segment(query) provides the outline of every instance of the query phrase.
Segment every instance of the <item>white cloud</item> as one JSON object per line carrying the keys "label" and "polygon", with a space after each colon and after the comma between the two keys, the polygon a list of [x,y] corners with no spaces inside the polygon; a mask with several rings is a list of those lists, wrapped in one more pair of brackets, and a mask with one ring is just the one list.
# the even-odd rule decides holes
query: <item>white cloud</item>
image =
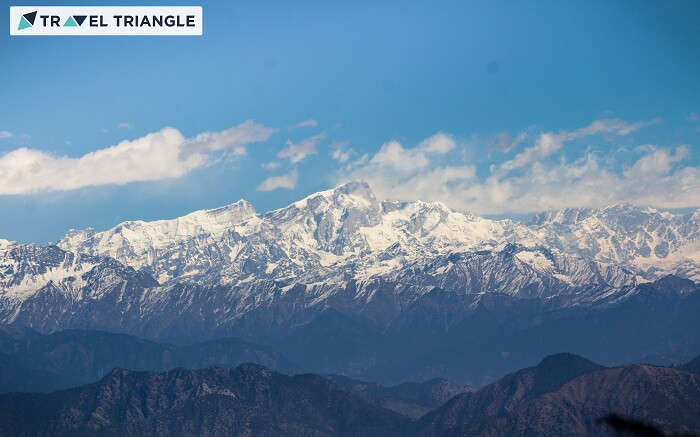
{"label": "white cloud", "polygon": [[252,143],[266,141],[277,129],[266,127],[251,120],[248,120],[234,127],[222,131],[212,132],[203,132],[188,141],[187,148],[190,152],[198,152],[217,151],[226,149],[235,156],[245,155],[247,151],[246,145]]}
{"label": "white cloud", "polygon": [[271,177],[266,178],[257,188],[258,191],[272,191],[278,189],[294,189],[296,186],[298,178],[298,174],[296,168],[289,173],[284,175]]}
{"label": "white cloud", "polygon": [[180,177],[195,169],[211,164],[213,151],[230,149],[239,154],[245,153],[245,144],[266,140],[273,130],[251,122],[245,122],[238,126],[221,132],[208,132],[188,140],[175,128],[166,128],[134,140],[123,141],[116,145],[88,153],[80,157],[55,156],[39,150],[24,148],[17,149],[0,156],[0,194],[27,194],[42,191],[66,191],[88,186],[113,184],[119,185],[140,181],[149,181]]}
{"label": "white cloud", "polygon": [[655,145],[651,144],[641,144],[643,145],[636,146],[633,150],[638,153],[647,153],[656,151],[659,148]]}
{"label": "white cloud", "polygon": [[298,143],[294,143],[289,140],[286,142],[287,146],[277,154],[278,158],[287,159],[292,163],[297,163],[305,159],[306,157],[317,153],[316,147],[320,141],[327,137],[323,132],[303,140]]}
{"label": "white cloud", "polygon": [[405,149],[398,141],[393,140],[383,144],[378,152],[370,159],[369,163],[377,167],[383,167],[393,170],[403,172],[408,172],[418,170],[427,167],[430,161],[430,155],[441,155],[447,153],[456,147],[456,143],[452,137],[443,133],[438,133],[421,142],[417,147]]}
{"label": "white cloud", "polygon": [[596,155],[590,153],[572,163],[536,164],[524,174],[516,177],[494,178],[492,186],[508,186],[512,191],[501,205],[486,198],[477,199],[483,202],[484,210],[491,213],[514,212],[529,212],[567,207],[598,207],[614,203],[625,202],[641,205],[672,208],[696,206],[700,205],[700,175],[697,168],[673,166],[681,161],[684,151],[678,148],[674,154],[664,148],[643,156],[633,164],[631,168],[621,173],[613,168],[603,165]]}
{"label": "white cloud", "polygon": [[290,126],[291,129],[309,127],[315,127],[319,124],[316,120],[312,119],[309,119],[302,121],[294,125]]}
{"label": "white cloud", "polygon": [[[391,174],[368,171],[364,169],[355,172],[343,180],[362,180],[367,182],[371,185],[377,196],[384,199],[407,200],[437,200],[444,201],[453,195],[454,187],[474,178],[476,171],[474,166],[452,166],[440,167],[402,177],[396,174]],[[455,202],[444,202],[454,204]]]}
{"label": "white cloud", "polygon": [[443,154],[447,153],[452,150],[456,147],[456,143],[452,137],[443,133],[439,132],[428,138],[418,145],[418,149],[428,153],[432,153]]}
{"label": "white cloud", "polygon": [[343,171],[342,180],[364,180],[371,184],[380,197],[406,200],[411,199],[424,198],[428,200],[448,197],[451,186],[474,178],[476,173],[475,168],[469,165],[438,167],[431,168],[431,159],[447,153],[455,149],[456,143],[452,137],[443,133],[438,133],[428,138],[412,148],[404,148],[399,142],[394,140],[383,144],[374,156],[364,155],[354,162],[350,163]]}
{"label": "white cloud", "polygon": [[652,151],[635,162],[633,166],[624,172],[625,177],[632,178],[636,177],[639,178],[651,177],[664,174],[670,171],[673,164],[682,161],[688,154],[688,149],[684,146],[680,146],[675,149],[675,154],[665,149],[660,149]]}
{"label": "white cloud", "polygon": [[568,207],[598,207],[614,203],[623,202],[667,208],[695,207],[700,205],[700,173],[696,167],[673,168],[672,163],[678,163],[682,152],[671,153],[665,150],[654,152],[656,156],[645,155],[628,170],[620,174],[604,167],[594,155],[589,155],[575,162],[550,164],[536,163],[522,175],[503,177],[493,174],[481,180],[475,176],[474,166],[439,166],[401,178],[391,175],[374,172],[355,171],[345,176],[342,180],[359,179],[367,181],[381,198],[405,200],[419,199],[440,201],[455,209],[471,211],[480,214],[524,213]]}
{"label": "white cloud", "polygon": [[350,152],[345,150],[341,148],[337,148],[331,153],[331,157],[335,160],[341,163],[344,163],[348,161],[350,157]]}
{"label": "white cloud", "polygon": [[371,158],[370,163],[378,167],[386,167],[405,172],[416,170],[426,167],[430,162],[424,153],[416,149],[406,149],[397,141],[393,140],[383,144],[378,152]]}
{"label": "white cloud", "polygon": [[348,141],[336,141],[330,144],[330,146],[333,150],[330,154],[332,158],[340,163],[346,163],[355,152],[352,148],[346,148],[351,143]]}
{"label": "white cloud", "polygon": [[10,132],[6,130],[0,130],[0,138],[8,138],[13,136],[14,135]]}
{"label": "white cloud", "polygon": [[523,168],[550,156],[562,148],[565,142],[574,140],[593,135],[605,135],[610,137],[617,136],[625,136],[643,127],[655,124],[661,122],[661,118],[656,118],[649,121],[642,121],[633,123],[629,123],[617,118],[609,118],[594,121],[587,126],[571,131],[549,132],[541,133],[533,146],[526,148],[511,160],[503,163],[500,167],[507,171]]}
{"label": "white cloud", "polygon": [[460,150],[456,150],[448,164],[437,156],[420,152],[419,148],[405,149],[396,141],[383,144],[375,154],[362,157],[344,166],[339,173],[339,182],[350,180],[366,180],[380,198],[404,200],[418,199],[440,201],[455,209],[472,211],[479,214],[525,213],[567,207],[596,207],[622,202],[666,208],[700,207],[700,173],[697,167],[684,165],[689,154],[688,147],[682,146],[672,149],[648,145],[634,149],[642,155],[630,163],[615,161],[622,158],[616,155],[600,157],[594,153],[582,150],[583,155],[569,162],[564,154],[553,160],[541,160],[558,152],[569,139],[603,133],[615,135],[626,135],[640,127],[641,123],[610,122],[606,121],[569,132],[547,133],[540,135],[534,144],[510,161],[509,167],[521,170],[512,173],[495,163],[490,174],[480,176],[473,165],[459,161]]}
{"label": "white cloud", "polygon": [[556,134],[551,132],[547,132],[540,135],[533,146],[527,148],[518,154],[511,160],[503,163],[501,167],[506,170],[511,170],[525,167],[535,162],[550,156],[561,148],[567,136],[567,132],[561,132]]}
{"label": "white cloud", "polygon": [[266,170],[272,170],[276,169],[280,167],[281,163],[277,161],[273,161],[269,162],[261,164],[261,167]]}
{"label": "white cloud", "polygon": [[123,122],[118,124],[117,128],[122,129],[132,129],[133,127],[134,126],[130,123],[126,122]]}

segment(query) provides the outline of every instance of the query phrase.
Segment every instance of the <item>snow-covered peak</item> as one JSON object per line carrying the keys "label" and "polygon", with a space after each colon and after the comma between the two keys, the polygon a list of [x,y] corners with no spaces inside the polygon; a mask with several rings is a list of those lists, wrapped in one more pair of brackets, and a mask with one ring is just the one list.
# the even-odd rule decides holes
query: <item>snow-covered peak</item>
{"label": "snow-covered peak", "polygon": [[593,259],[638,267],[643,270],[648,270],[651,266],[664,267],[663,271],[670,273],[677,273],[675,266],[687,262],[694,264],[700,263],[700,255],[697,242],[700,238],[700,216],[696,211],[691,214],[675,214],[659,211],[653,208],[636,206],[628,204],[618,204],[598,209],[565,209],[546,213],[537,217],[531,226],[540,239],[550,246],[569,253],[575,253]]}
{"label": "snow-covered peak", "polygon": [[273,220],[283,220],[292,218],[307,214],[322,214],[331,211],[340,211],[349,209],[378,211],[379,207],[379,203],[376,198],[369,185],[363,182],[349,182],[333,189],[319,192],[308,196],[286,207],[266,213],[265,216]]}
{"label": "snow-covered peak", "polygon": [[15,244],[14,242],[4,239],[0,238],[0,250],[5,249]]}
{"label": "snow-covered peak", "polygon": [[66,285],[71,287],[80,282],[80,275],[86,272],[100,261],[96,258],[82,259],[55,246],[44,246],[32,244],[25,245],[15,244],[0,251],[0,296],[16,298],[22,298],[32,294],[37,290],[51,282],[56,283],[65,282]]}
{"label": "snow-covered peak", "polygon": [[103,232],[97,232],[93,229],[79,230],[71,230],[57,244],[64,250],[95,255],[106,255],[139,268],[149,261],[141,259],[136,263],[132,258],[141,258],[147,255],[153,256],[153,251],[160,250],[187,239],[202,237],[207,238],[220,236],[235,225],[257,218],[254,207],[244,200],[219,208],[195,211],[179,218],[147,222],[141,220],[124,222]]}
{"label": "snow-covered peak", "polygon": [[544,225],[548,224],[553,225],[572,225],[591,216],[595,210],[591,208],[565,208],[563,209],[543,212],[535,215],[532,221],[531,225]]}
{"label": "snow-covered peak", "polygon": [[266,213],[262,217],[264,221],[283,235],[293,240],[295,245],[300,245],[310,250],[316,249],[337,255],[360,249],[363,244],[356,238],[359,228],[377,225],[381,220],[381,205],[367,184],[362,182],[350,182],[330,190],[316,193],[286,207]]}
{"label": "snow-covered peak", "polygon": [[[669,220],[682,217],[685,215],[659,211],[660,210],[646,206],[637,206],[630,203],[618,203],[599,208],[566,208],[539,213],[535,215],[531,223],[533,226],[544,225],[574,225],[587,219],[594,218],[610,223],[617,223],[622,226],[636,226],[644,222],[652,221],[659,218]],[[697,209],[694,214],[699,214]]]}

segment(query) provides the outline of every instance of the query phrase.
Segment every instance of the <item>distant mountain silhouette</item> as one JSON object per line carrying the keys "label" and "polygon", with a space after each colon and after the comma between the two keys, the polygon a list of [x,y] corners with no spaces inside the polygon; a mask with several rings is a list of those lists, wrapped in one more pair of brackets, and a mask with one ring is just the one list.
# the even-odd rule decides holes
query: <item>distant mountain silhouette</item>
{"label": "distant mountain silhouette", "polygon": [[194,369],[216,366],[231,367],[247,362],[258,363],[270,368],[287,372],[296,371],[296,367],[283,357],[267,348],[232,338],[228,338],[182,346],[158,343],[127,335],[99,331],[69,330],[44,335],[28,329],[12,328],[0,328],[0,393],[12,391],[49,391],[76,386],[97,381],[116,367],[137,370],[162,371],[179,367]]}

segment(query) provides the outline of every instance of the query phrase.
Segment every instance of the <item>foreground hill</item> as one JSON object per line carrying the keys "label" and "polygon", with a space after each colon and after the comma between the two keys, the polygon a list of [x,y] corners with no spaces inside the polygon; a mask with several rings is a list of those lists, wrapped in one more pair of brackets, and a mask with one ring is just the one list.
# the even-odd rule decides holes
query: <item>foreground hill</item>
{"label": "foreground hill", "polygon": [[[12,393],[0,395],[0,436],[31,435],[204,435],[269,436],[278,435],[311,436],[463,436],[467,435],[492,436],[589,436],[612,435],[611,430],[597,419],[614,414],[668,432],[698,433],[700,429],[700,375],[675,368],[640,365],[606,368],[572,354],[559,354],[545,358],[538,366],[520,370],[476,391],[464,391],[416,421],[415,406],[434,401],[456,387],[440,381],[394,387],[383,387],[335,376],[329,379],[314,375],[287,376],[252,364],[245,364],[233,369],[172,370],[164,373],[138,372],[116,369],[96,383],[53,393]],[[381,406],[396,407],[399,403],[404,407],[414,405],[402,415]]]}
{"label": "foreground hill", "polygon": [[563,435],[572,436],[602,435],[610,431],[597,422],[600,418],[613,414],[645,423],[667,432],[700,433],[700,375],[672,368],[646,365],[633,365],[624,367],[604,368],[580,357],[568,354],[561,354],[544,359],[537,367],[520,370],[476,392],[458,395],[443,406],[424,416],[420,421],[421,432],[426,435],[462,436],[466,435],[495,436]]}
{"label": "foreground hill", "polygon": [[545,358],[538,366],[517,371],[502,378],[495,383],[489,385],[475,392],[458,395],[445,405],[425,416],[423,422],[431,428],[440,429],[449,429],[461,424],[480,422],[486,418],[493,416],[501,416],[508,413],[516,407],[541,395],[557,390],[563,385],[580,375],[604,369],[605,368],[586,359],[570,354],[559,354]]}
{"label": "foreground hill", "polygon": [[190,370],[178,369],[163,373],[137,372],[115,369],[97,383],[50,394],[8,394],[0,396],[0,435],[7,436],[27,435],[46,436],[77,435],[151,435],[174,436],[209,435],[266,436],[342,436],[365,435],[400,436],[406,431],[409,420],[398,414],[375,406],[342,390],[326,379],[313,375],[285,376],[256,365],[246,364],[231,370],[217,369]]}

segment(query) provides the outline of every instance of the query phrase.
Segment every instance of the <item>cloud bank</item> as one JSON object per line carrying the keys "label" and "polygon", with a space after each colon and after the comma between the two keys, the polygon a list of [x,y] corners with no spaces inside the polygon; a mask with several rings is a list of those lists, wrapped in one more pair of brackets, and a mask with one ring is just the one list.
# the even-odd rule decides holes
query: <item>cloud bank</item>
{"label": "cloud bank", "polygon": [[276,131],[251,121],[247,121],[239,125],[220,132],[205,132],[187,140],[178,129],[168,127],[135,140],[123,141],[116,145],[85,154],[79,157],[56,156],[36,149],[20,148],[0,156],[0,194],[10,195],[29,194],[44,191],[67,191],[89,186],[112,184],[120,185],[142,181],[152,181],[180,177],[195,169],[210,165],[214,159],[214,152],[225,151],[234,157],[246,154],[246,145],[268,139]]}
{"label": "cloud bank", "polygon": [[[595,135],[601,135],[605,141],[626,135],[658,121],[628,123],[618,119],[602,119],[574,131],[545,132],[536,136],[534,143],[500,164],[494,163],[487,174],[478,174],[476,165],[459,158],[455,152],[467,145],[458,146],[448,134],[436,134],[410,149],[395,141],[387,142],[375,153],[351,162],[340,170],[337,181],[364,180],[370,184],[378,196],[385,199],[410,200],[438,200],[456,209],[487,215],[525,213],[569,207],[596,207],[623,202],[667,208],[694,207],[700,205],[700,173],[697,167],[683,164],[689,153],[688,146],[664,148],[653,146],[638,150],[636,158],[628,162],[618,162],[575,145],[584,153],[573,158],[563,152],[569,142]],[[513,149],[513,139],[509,137],[500,142]],[[486,148],[493,149],[493,141]]]}

